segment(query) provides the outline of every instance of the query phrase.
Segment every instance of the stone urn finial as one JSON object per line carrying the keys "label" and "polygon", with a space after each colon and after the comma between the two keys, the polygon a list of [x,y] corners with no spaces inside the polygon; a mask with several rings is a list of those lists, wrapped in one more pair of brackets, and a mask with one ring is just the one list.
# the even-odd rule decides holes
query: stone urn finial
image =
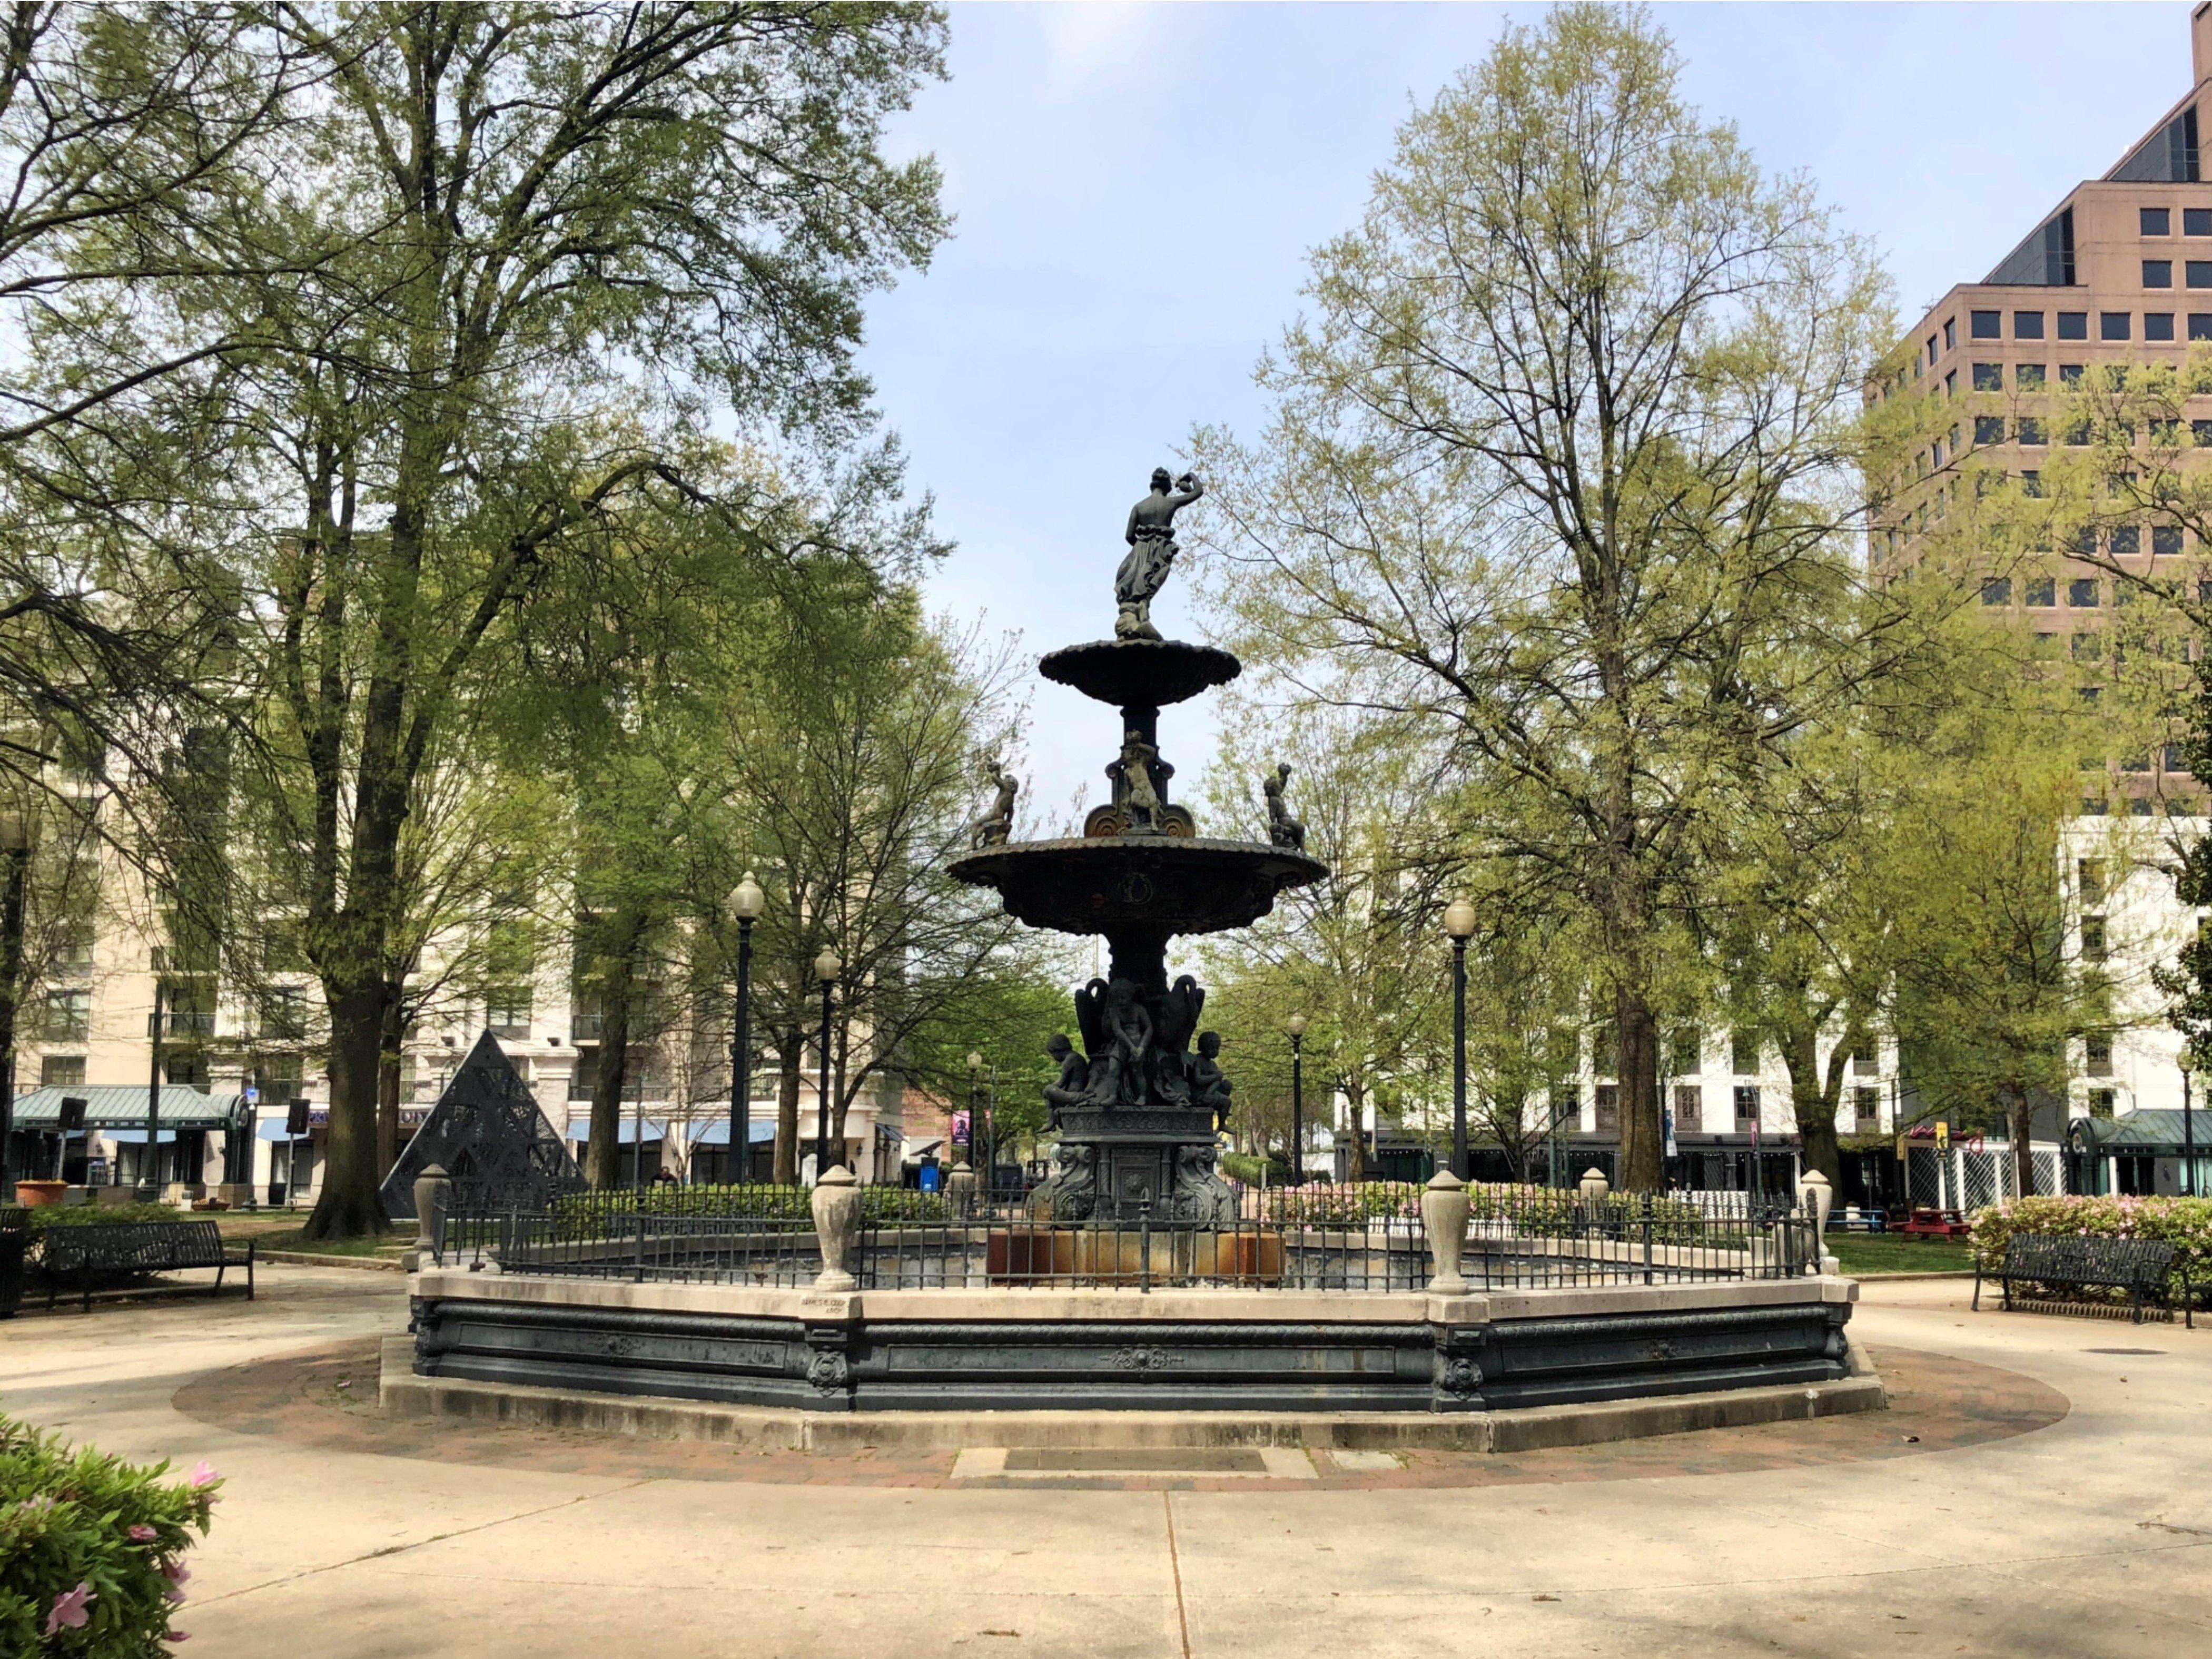
{"label": "stone urn finial", "polygon": [[1432,1276],[1426,1288],[1431,1294],[1463,1295],[1469,1287],[1461,1271],[1471,1204],[1463,1182],[1448,1170],[1440,1170],[1432,1176],[1420,1198],[1420,1208],[1432,1265]]}
{"label": "stone urn finial", "polygon": [[811,1195],[811,1206],[820,1248],[822,1267],[814,1284],[817,1290],[848,1291],[858,1287],[853,1267],[856,1255],[861,1209],[861,1195],[855,1175],[842,1165],[834,1166],[819,1176]]}
{"label": "stone urn finial", "polygon": [[1585,1171],[1578,1184],[1579,1193],[1585,1205],[1593,1208],[1602,1206],[1610,1192],[1609,1181],[1601,1170],[1592,1167]]}
{"label": "stone urn finial", "polygon": [[403,1258],[403,1267],[409,1272],[419,1271],[435,1261],[434,1216],[441,1192],[449,1194],[453,1184],[447,1171],[441,1164],[433,1163],[425,1167],[411,1184],[416,1219],[416,1236]]}

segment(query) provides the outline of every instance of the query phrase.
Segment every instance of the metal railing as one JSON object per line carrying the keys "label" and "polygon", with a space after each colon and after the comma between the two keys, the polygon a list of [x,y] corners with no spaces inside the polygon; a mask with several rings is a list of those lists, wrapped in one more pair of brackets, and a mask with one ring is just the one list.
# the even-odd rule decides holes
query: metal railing
{"label": "metal railing", "polygon": [[[862,1289],[1208,1288],[1374,1292],[1422,1291],[1434,1273],[1416,1186],[1374,1182],[1357,1187],[1240,1192],[1236,1218],[1218,1224],[1139,1212],[1113,1222],[1060,1220],[1036,1212],[1017,1195],[960,1195],[866,1187],[854,1271]],[[796,1287],[811,1285],[823,1264],[805,1188],[754,1186],[647,1189],[641,1204],[630,1192],[576,1193],[529,1207],[471,1192],[441,1193],[433,1215],[433,1252],[439,1265],[538,1275]],[[1475,1187],[1460,1267],[1473,1291],[1793,1278],[1817,1269],[1820,1254],[1812,1219],[1780,1202],[1747,1203],[1740,1194],[1585,1198],[1561,1189]]]}

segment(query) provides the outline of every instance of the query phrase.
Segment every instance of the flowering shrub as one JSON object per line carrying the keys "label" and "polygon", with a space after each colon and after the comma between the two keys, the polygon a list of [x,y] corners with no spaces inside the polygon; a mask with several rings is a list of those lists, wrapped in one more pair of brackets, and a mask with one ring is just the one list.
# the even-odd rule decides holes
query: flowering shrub
{"label": "flowering shrub", "polygon": [[[683,1184],[662,1182],[646,1185],[642,1207],[647,1215],[746,1218],[765,1219],[811,1220],[811,1189],[804,1186]],[[945,1219],[951,1214],[945,1195],[885,1185],[860,1187],[863,1218],[872,1221]],[[555,1213],[583,1218],[634,1213],[638,1201],[628,1188],[566,1195],[554,1201]]]}
{"label": "flowering shrub", "polygon": [[2212,1198],[2106,1196],[2037,1196],[2015,1200],[1978,1210],[1972,1218],[1971,1248],[1978,1266],[1989,1272],[2002,1266],[2007,1240],[2015,1233],[2155,1240],[2173,1245],[2177,1255],[2166,1286],[2169,1293],[2179,1291],[2184,1270],[2200,1296],[2212,1279]]}
{"label": "flowering shrub", "polygon": [[164,1480],[169,1466],[137,1467],[88,1449],[69,1450],[59,1439],[0,1417],[0,1654],[94,1659],[147,1659],[187,1636],[169,1622],[185,1597],[186,1553],[207,1529],[221,1479],[204,1462],[184,1480]]}

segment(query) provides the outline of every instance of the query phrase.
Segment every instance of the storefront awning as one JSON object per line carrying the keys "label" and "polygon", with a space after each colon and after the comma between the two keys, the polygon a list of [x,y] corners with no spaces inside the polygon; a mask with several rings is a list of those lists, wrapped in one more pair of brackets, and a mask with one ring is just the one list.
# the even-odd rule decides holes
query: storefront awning
{"label": "storefront awning", "polygon": [[[690,1144],[695,1146],[727,1146],[730,1139],[728,1121],[725,1118],[700,1126],[690,1134]],[[747,1145],[770,1144],[775,1139],[776,1126],[774,1120],[756,1118],[748,1123]]]}
{"label": "storefront awning", "polygon": [[[590,1138],[590,1121],[588,1118],[569,1120],[566,1139],[574,1142],[587,1143]],[[637,1123],[626,1115],[620,1121],[617,1145],[631,1145],[636,1140]],[[648,1119],[644,1123],[644,1138],[648,1143],[664,1139],[665,1124]]]}
{"label": "storefront awning", "polygon": [[[59,1122],[61,1100],[66,1096],[87,1101],[86,1125],[97,1128],[137,1127],[143,1132],[147,1115],[149,1089],[143,1085],[47,1085],[15,1097],[13,1122],[17,1129],[52,1131]],[[160,1119],[162,1128],[225,1128],[242,1119],[245,1109],[239,1093],[210,1094],[185,1085],[167,1085],[160,1091]]]}

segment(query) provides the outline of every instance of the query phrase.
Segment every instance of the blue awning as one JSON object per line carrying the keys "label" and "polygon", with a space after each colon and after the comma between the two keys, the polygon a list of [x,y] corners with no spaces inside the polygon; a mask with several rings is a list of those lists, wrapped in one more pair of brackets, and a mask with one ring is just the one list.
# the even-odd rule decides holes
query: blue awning
{"label": "blue awning", "polygon": [[[132,1128],[99,1127],[96,1131],[101,1139],[119,1144],[143,1145],[147,1139],[146,1132],[143,1127]],[[178,1140],[178,1133],[165,1127],[160,1132],[160,1145],[173,1145]]]}
{"label": "blue awning", "polygon": [[[281,1112],[273,1118],[264,1116],[256,1122],[256,1137],[262,1141],[283,1143],[295,1139],[287,1133],[288,1116]],[[309,1136],[302,1135],[295,1138],[305,1141]]]}
{"label": "blue awning", "polygon": [[[690,1143],[696,1146],[727,1146],[730,1139],[728,1120],[722,1119],[701,1126],[690,1134]],[[777,1127],[774,1120],[756,1118],[748,1122],[748,1146],[773,1143]]]}
{"label": "blue awning", "polygon": [[[566,1139],[574,1142],[587,1143],[590,1137],[590,1122],[588,1118],[569,1120]],[[637,1124],[631,1117],[626,1115],[620,1121],[617,1145],[629,1145],[635,1142]],[[646,1141],[651,1142],[665,1139],[665,1124],[647,1118],[644,1124]]]}

